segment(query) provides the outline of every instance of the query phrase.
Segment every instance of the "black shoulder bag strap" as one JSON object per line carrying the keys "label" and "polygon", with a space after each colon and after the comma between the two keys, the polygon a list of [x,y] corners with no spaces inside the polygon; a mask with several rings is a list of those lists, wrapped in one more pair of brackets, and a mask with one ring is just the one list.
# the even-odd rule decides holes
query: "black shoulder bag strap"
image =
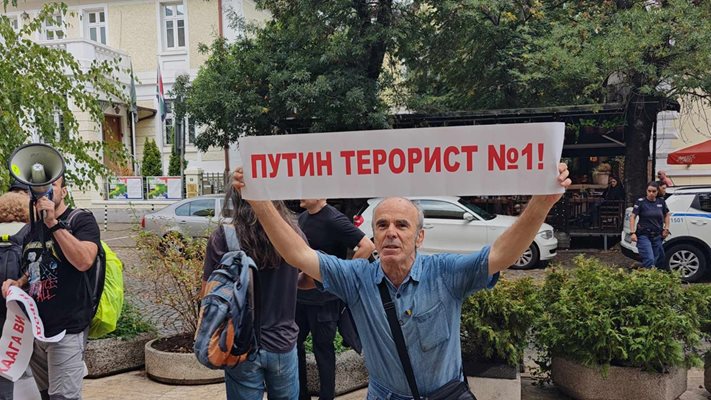
{"label": "black shoulder bag strap", "polygon": [[414,374],[402,331],[397,317],[395,305],[392,300],[387,285],[386,280],[384,277],[378,285],[381,301],[383,305],[391,331],[398,353],[402,365],[411,391],[414,399],[420,400],[420,396],[418,391]]}

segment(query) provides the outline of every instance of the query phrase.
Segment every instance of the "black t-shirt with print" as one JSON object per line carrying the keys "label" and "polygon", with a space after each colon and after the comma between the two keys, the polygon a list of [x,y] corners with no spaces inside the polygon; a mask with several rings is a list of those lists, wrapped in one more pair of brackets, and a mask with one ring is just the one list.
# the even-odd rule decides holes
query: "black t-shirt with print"
{"label": "black t-shirt with print", "polygon": [[[328,204],[315,214],[309,214],[307,210],[301,213],[298,220],[299,226],[305,234],[312,249],[343,259],[347,257],[348,250],[356,247],[365,235],[362,231],[355,226],[345,215],[332,206]],[[335,295],[315,289],[299,290],[297,296],[297,303],[312,305],[322,305],[326,302],[338,299]]]}
{"label": "black t-shirt with print", "polygon": [[[53,336],[66,329],[68,334],[78,333],[86,329],[93,317],[93,307],[90,290],[84,274],[88,274],[88,282],[95,282],[96,267],[92,266],[87,272],[81,272],[69,263],[58,244],[54,242],[53,237],[42,221],[38,221],[25,240],[23,248],[23,271],[29,274],[29,293],[36,302],[47,336]],[[80,212],[72,219],[70,228],[73,236],[79,240],[95,243],[100,251],[101,246],[99,226],[91,212]],[[44,253],[43,247],[40,241],[40,229],[43,230],[48,252]],[[66,222],[71,210],[67,209],[58,219]]]}

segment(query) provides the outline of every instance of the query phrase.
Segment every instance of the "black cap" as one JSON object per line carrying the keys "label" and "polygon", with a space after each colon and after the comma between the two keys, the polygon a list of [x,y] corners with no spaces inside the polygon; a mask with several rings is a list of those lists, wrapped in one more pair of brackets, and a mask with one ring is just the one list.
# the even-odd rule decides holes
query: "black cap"
{"label": "black cap", "polygon": [[29,186],[18,181],[19,180],[14,180],[10,187],[10,191],[15,190],[29,191],[30,190]]}

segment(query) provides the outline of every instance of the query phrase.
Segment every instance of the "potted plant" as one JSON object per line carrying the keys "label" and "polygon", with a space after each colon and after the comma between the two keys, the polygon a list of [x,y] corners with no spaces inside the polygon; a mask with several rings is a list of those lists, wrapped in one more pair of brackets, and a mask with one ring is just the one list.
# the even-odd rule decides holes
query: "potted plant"
{"label": "potted plant", "polygon": [[542,307],[538,299],[537,288],[530,278],[515,280],[502,279],[493,290],[482,290],[469,297],[464,303],[462,309],[461,329],[462,355],[464,371],[467,376],[473,376],[476,382],[471,386],[478,398],[486,399],[498,394],[496,398],[521,399],[521,390],[519,368],[522,363],[524,351],[528,343],[527,336],[536,318],[542,311]]}
{"label": "potted plant", "polygon": [[[711,341],[711,285],[705,285],[702,284],[691,286],[690,291],[697,295],[700,300],[702,316],[701,330],[702,334],[707,342]],[[704,357],[704,386],[707,391],[711,393],[711,349],[708,349]]]}
{"label": "potted plant", "polygon": [[89,340],[85,354],[85,362],[87,366],[89,379],[106,376],[141,368],[145,362],[144,349],[146,342],[156,337],[156,332],[154,327],[143,319],[137,309],[132,304],[125,302],[115,331],[101,338]]}
{"label": "potted plant", "polygon": [[600,185],[607,185],[609,181],[609,177],[611,173],[612,169],[611,164],[604,162],[598,165],[593,171],[593,183]]}
{"label": "potted plant", "polygon": [[221,382],[224,378],[224,371],[208,369],[199,363],[193,352],[194,336],[197,328],[200,305],[200,292],[203,270],[203,263],[207,241],[203,238],[183,237],[179,232],[169,232],[162,236],[149,232],[139,232],[137,244],[141,259],[144,265],[139,277],[153,284],[152,299],[155,303],[165,307],[173,312],[172,317],[177,334],[152,340],[145,344],[145,361],[146,373],[150,378],[164,383],[177,384],[199,384]]}
{"label": "potted plant", "polygon": [[565,127],[564,140],[564,144],[576,144],[578,141],[579,130],[579,126],[575,124],[566,124]]}
{"label": "potted plant", "polygon": [[608,119],[602,122],[602,127],[604,134],[616,140],[620,141],[624,141],[625,122],[622,117],[614,117],[616,118]]}
{"label": "potted plant", "polygon": [[597,259],[578,256],[574,261],[576,268],[571,271],[554,271],[548,275],[542,291],[544,310],[534,329],[535,343],[544,356],[538,361],[542,369],[550,372],[553,382],[565,393],[576,399],[630,399],[673,400],[686,391],[688,366],[700,365],[700,311],[703,307],[699,296],[684,289],[677,276],[655,269],[629,272],[604,265]]}

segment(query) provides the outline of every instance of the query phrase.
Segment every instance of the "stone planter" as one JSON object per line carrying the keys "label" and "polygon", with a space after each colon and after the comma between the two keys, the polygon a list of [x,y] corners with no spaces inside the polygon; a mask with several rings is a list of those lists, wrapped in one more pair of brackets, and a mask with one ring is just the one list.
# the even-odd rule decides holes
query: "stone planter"
{"label": "stone planter", "polygon": [[706,353],[705,358],[705,364],[704,381],[704,385],[707,391],[711,393],[711,351],[710,351]]}
{"label": "stone planter", "polygon": [[156,381],[163,383],[179,385],[192,385],[218,383],[224,381],[224,370],[212,370],[201,365],[193,353],[172,353],[160,351],[153,348],[152,345],[157,339],[153,339],[145,344],[145,368],[147,376]]}
{"label": "stone planter", "polygon": [[96,378],[120,373],[141,368],[144,364],[145,360],[144,351],[145,343],[157,336],[151,333],[143,333],[129,339],[117,338],[110,338],[94,340],[89,340],[87,346],[85,353],[85,360],[88,370],[87,378]]}
{"label": "stone planter", "polygon": [[553,381],[562,392],[578,400],[619,400],[634,399],[657,400],[675,400],[687,390],[687,370],[676,368],[665,374],[657,373],[643,372],[636,368],[626,368],[611,366],[608,372],[607,379],[603,377],[600,370],[586,367],[580,364],[561,358],[554,358],[551,371]]}
{"label": "stone planter", "polygon": [[495,363],[478,361],[463,359],[463,367],[469,383],[471,390],[475,395],[478,400],[521,400],[521,380],[518,368],[502,363]]}
{"label": "stone planter", "polygon": [[[336,355],[336,380],[335,393],[337,396],[368,386],[368,376],[363,357],[353,350],[349,350]],[[309,393],[318,397],[319,381],[318,372],[314,356],[306,353],[307,373],[307,381]]]}

